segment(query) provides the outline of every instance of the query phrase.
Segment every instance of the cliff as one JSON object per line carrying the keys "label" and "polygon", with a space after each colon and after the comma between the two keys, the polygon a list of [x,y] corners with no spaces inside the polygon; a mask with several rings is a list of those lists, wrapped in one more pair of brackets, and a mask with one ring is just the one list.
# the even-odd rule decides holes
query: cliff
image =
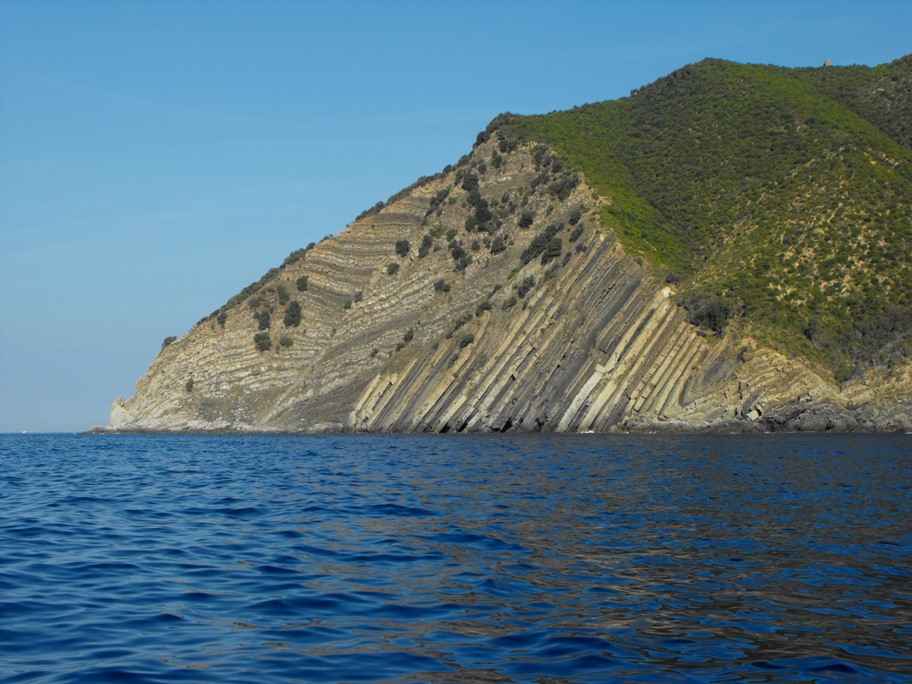
{"label": "cliff", "polygon": [[[833,78],[820,85],[817,71],[784,70],[788,83],[768,87],[797,101],[790,89],[835,107],[836,115],[811,102],[809,114],[791,112],[800,137],[805,116],[836,117],[840,133],[804,150],[781,170],[751,171],[760,180],[745,190],[762,208],[748,213],[729,198],[726,212],[718,212],[721,173],[663,170],[670,192],[647,169],[656,151],[675,156],[656,142],[684,120],[659,122],[653,140],[644,142],[638,113],[625,110],[669,105],[669,83],[658,82],[627,99],[543,117],[499,117],[456,166],[419,182],[366,213],[338,235],[299,251],[162,350],[130,398],[116,400],[109,425],[116,430],[350,431],[603,431],[615,429],[912,429],[912,366],[907,355],[910,302],[906,278],[909,229],[907,199],[912,187],[902,124],[878,128],[832,97]],[[813,267],[829,259],[828,239],[847,222],[844,194],[826,194],[841,183],[850,194],[874,160],[884,168],[878,177],[890,198],[849,202],[862,242],[883,245],[847,273],[859,280],[884,252],[901,254],[878,274],[892,328],[866,345],[854,343],[847,317],[860,295],[843,284],[843,296],[800,297],[801,281],[783,281],[797,249]],[[736,74],[754,79],[758,68],[709,61],[672,80],[697,82],[683,96],[687,103],[715,101],[710,85]],[[784,223],[795,238],[783,249],[762,211],[791,207]],[[712,168],[742,164],[727,150],[700,162]],[[860,121],[866,137],[848,152],[844,134]],[[798,191],[775,174],[817,176]],[[876,99],[860,97],[864,83],[850,92],[870,110],[882,115]],[[809,171],[819,158],[827,158],[832,177]],[[825,214],[834,230],[811,241]],[[718,111],[708,125],[720,131],[728,115]],[[682,174],[699,197],[687,199]],[[760,291],[732,287],[744,279]],[[880,207],[881,222],[864,221]],[[666,168],[653,158],[652,170]]]}

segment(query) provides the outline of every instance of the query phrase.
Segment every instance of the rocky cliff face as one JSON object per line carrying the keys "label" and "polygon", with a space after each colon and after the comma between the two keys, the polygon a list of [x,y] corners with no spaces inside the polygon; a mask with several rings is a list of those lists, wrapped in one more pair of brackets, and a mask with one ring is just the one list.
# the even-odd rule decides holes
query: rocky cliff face
{"label": "rocky cliff face", "polygon": [[599,195],[544,147],[492,135],[456,167],[422,183],[287,263],[177,340],[164,347],[130,399],[117,399],[109,423],[116,430],[358,431],[604,431],[613,429],[912,428],[910,364],[840,386],[828,372],[760,345],[736,320],[721,338],[690,324],[671,287],[645,261],[628,256],[619,241],[599,223],[599,209],[613,200]]}

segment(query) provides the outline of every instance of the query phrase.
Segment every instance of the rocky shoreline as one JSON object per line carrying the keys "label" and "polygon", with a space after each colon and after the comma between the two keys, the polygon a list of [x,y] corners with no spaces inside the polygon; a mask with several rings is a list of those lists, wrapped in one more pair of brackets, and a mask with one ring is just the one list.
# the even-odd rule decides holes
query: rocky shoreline
{"label": "rocky shoreline", "polygon": [[[621,434],[626,435],[649,434],[724,434],[819,433],[912,434],[912,409],[896,408],[885,415],[871,410],[847,411],[834,407],[815,407],[809,408],[783,407],[772,411],[758,420],[728,420],[713,424],[694,424],[672,421],[634,425],[614,425],[602,432],[563,432],[559,434]],[[161,429],[139,428],[117,428],[109,426],[95,426],[84,434],[126,434],[249,435],[303,435],[430,434],[434,432],[352,430],[339,425],[301,431],[277,429],[208,428],[175,428]],[[524,429],[521,423],[509,431],[514,434],[535,433],[542,430]],[[499,430],[482,429],[469,432],[446,434],[502,434]]]}

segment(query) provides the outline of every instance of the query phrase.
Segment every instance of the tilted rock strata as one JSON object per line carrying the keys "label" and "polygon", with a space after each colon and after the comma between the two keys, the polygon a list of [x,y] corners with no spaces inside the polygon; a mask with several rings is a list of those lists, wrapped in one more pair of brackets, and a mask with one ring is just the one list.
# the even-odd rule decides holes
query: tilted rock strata
{"label": "tilted rock strata", "polygon": [[[873,386],[860,381],[843,388],[804,362],[765,348],[733,326],[723,340],[710,340],[688,321],[671,290],[598,225],[595,214],[602,199],[582,182],[560,195],[535,181],[544,166],[527,144],[501,154],[496,136],[475,149],[467,164],[418,186],[377,213],[362,218],[284,268],[253,297],[227,308],[223,323],[211,317],[163,349],[129,400],[119,399],[112,409],[110,427],[117,430],[356,431],[604,431],[614,429],[679,429],[798,428],[887,429],[912,427],[909,369]],[[479,193],[499,217],[504,250],[496,254],[487,246],[492,237],[464,229]],[[547,225],[560,226],[561,254],[545,265],[536,257],[523,265],[520,256]],[[281,288],[303,308],[301,325],[284,326]],[[455,229],[459,245],[473,260],[456,271],[446,229]],[[269,331],[259,331],[251,301],[259,312],[271,311]],[[420,257],[418,248],[429,231],[438,234],[433,249]],[[259,352],[253,341],[257,332],[268,332],[272,348]],[[464,181],[468,172],[478,177],[478,193],[473,201]],[[394,247],[400,239],[410,242],[407,257],[398,256]],[[299,292],[295,285],[302,274],[308,277],[307,289]],[[533,216],[532,226],[521,227],[523,211]],[[584,227],[578,238],[570,240],[576,225]]]}

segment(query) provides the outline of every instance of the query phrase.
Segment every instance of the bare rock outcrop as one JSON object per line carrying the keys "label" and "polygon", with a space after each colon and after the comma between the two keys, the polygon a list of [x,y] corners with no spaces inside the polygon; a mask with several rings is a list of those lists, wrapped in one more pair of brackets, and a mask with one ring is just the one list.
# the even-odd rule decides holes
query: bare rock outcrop
{"label": "bare rock outcrop", "polygon": [[[198,430],[311,432],[330,431],[594,431],[629,430],[910,429],[912,400],[909,365],[840,386],[828,372],[764,346],[735,321],[720,339],[691,324],[671,288],[644,261],[632,257],[598,219],[598,208],[612,199],[599,196],[581,178],[555,165],[529,144],[508,145],[493,135],[459,166],[414,187],[378,211],[362,217],[337,236],[326,239],[172,343],[164,347],[129,399],[118,399],[111,411],[112,430],[160,431]],[[300,305],[301,315],[297,324],[288,309]]]}

